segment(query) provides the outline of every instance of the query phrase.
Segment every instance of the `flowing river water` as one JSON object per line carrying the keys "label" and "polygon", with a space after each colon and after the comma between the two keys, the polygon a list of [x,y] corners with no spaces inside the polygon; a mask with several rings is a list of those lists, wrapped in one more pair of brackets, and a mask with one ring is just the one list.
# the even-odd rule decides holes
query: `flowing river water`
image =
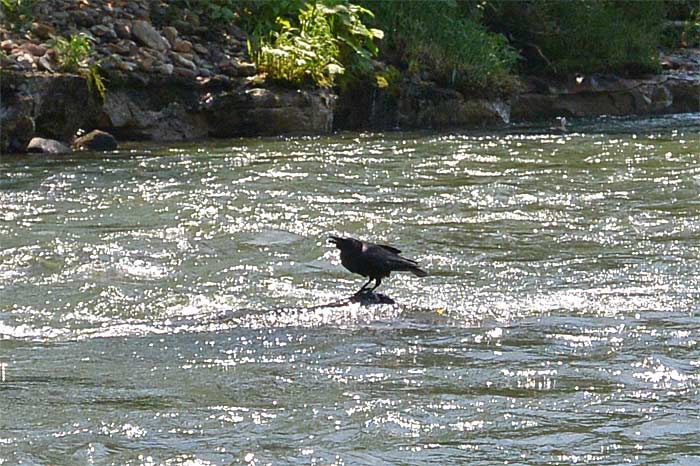
{"label": "flowing river water", "polygon": [[[80,154],[66,158],[0,157],[0,465],[126,465],[335,464],[339,465],[550,464],[700,465],[700,114],[651,119],[580,122],[566,135],[526,127],[502,132],[341,134],[329,137],[235,140],[156,147],[136,144],[113,154]],[[343,269],[328,234],[350,235],[395,245],[422,264],[430,276],[394,275],[379,288],[398,304],[322,306],[352,294],[365,280]]]}

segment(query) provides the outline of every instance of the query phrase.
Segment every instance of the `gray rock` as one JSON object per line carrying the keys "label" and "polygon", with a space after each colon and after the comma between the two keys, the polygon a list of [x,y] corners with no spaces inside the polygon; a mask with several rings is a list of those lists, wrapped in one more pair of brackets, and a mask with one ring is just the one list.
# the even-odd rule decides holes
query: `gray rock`
{"label": "gray rock", "polygon": [[112,25],[99,24],[92,27],[91,31],[94,35],[99,37],[103,37],[110,40],[117,40],[117,35]]}
{"label": "gray rock", "polygon": [[153,49],[163,51],[167,50],[169,47],[169,43],[149,22],[141,20],[133,21],[133,27],[132,32],[136,39],[144,45]]}
{"label": "gray rock", "polygon": [[168,76],[173,74],[174,69],[174,65],[170,64],[171,63],[167,63],[165,64],[161,64],[156,67],[156,71],[160,73]]}
{"label": "gray rock", "polygon": [[171,57],[174,63],[175,64],[185,68],[190,68],[188,69],[194,70],[197,68],[194,62],[177,53],[173,53],[172,52]]}
{"label": "gray rock", "polygon": [[179,67],[174,67],[174,75],[189,79],[193,79],[197,77],[197,71],[189,68]]}
{"label": "gray rock", "polygon": [[163,28],[163,34],[168,41],[169,41],[172,46],[175,42],[178,37],[178,30],[174,27],[170,26],[166,26],[168,27]]}
{"label": "gray rock", "polygon": [[37,137],[35,137],[30,140],[26,150],[29,153],[39,153],[55,155],[66,154],[72,153],[72,150],[66,145],[61,142],[56,140]]}
{"label": "gray rock", "polygon": [[131,25],[125,22],[118,22],[114,24],[114,28],[115,32],[119,38],[124,39],[131,39],[132,35],[132,29]]}
{"label": "gray rock", "polygon": [[76,139],[73,145],[76,149],[100,151],[109,151],[118,149],[118,144],[114,136],[106,132],[98,130],[93,130],[87,134]]}

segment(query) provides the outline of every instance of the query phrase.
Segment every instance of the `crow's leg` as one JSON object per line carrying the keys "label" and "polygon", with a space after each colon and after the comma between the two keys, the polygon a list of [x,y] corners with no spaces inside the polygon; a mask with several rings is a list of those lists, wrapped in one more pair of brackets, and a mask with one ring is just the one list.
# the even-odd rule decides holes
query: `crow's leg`
{"label": "crow's leg", "polygon": [[376,278],[375,286],[369,290],[372,292],[380,286],[381,282],[381,278],[379,277]]}
{"label": "crow's leg", "polygon": [[359,293],[360,293],[368,289],[368,285],[372,282],[373,278],[369,278],[369,280],[362,286],[358,292]]}

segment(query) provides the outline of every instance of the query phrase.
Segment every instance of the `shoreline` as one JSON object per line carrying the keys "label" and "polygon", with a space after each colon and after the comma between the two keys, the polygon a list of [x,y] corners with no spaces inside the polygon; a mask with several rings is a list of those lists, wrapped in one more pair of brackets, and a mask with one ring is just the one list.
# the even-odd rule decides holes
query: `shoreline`
{"label": "shoreline", "polygon": [[[195,15],[187,20],[167,18],[166,10],[149,0],[119,1],[112,4],[85,4],[68,0],[48,0],[39,4],[25,34],[0,28],[0,153],[24,153],[28,149],[46,153],[66,153],[83,145],[76,137],[78,132],[104,131],[117,141],[143,141],[164,142],[254,136],[330,134],[335,131],[437,130],[448,129],[498,128],[512,123],[541,122],[556,124],[556,119],[601,116],[657,115],[700,111],[700,48],[688,48],[660,54],[661,73],[628,79],[612,74],[574,75],[559,79],[517,75],[517,83],[509,93],[489,96],[465,94],[439,85],[427,77],[400,75],[381,87],[375,80],[355,81],[343,88],[293,87],[271,83],[257,68],[247,50],[248,35],[232,22],[210,30]],[[61,60],[55,46],[56,38],[88,34],[94,56],[107,88],[101,94],[90,78],[90,68],[76,67],[76,74],[60,73]],[[374,60],[375,70],[385,69],[387,64]],[[40,144],[29,145],[33,138],[43,138]]]}

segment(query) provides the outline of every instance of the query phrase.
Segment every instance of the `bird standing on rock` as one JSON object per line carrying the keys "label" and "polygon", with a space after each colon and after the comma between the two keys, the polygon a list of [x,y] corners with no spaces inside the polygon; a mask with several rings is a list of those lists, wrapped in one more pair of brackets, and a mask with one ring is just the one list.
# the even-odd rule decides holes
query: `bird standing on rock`
{"label": "bird standing on rock", "polygon": [[[335,236],[330,236],[329,241],[335,244],[341,252],[340,256],[342,265],[349,271],[370,278],[357,293],[372,292],[381,284],[382,278],[389,277],[392,271],[408,271],[419,277],[426,277],[428,273],[421,269],[415,261],[400,256],[401,251],[395,247],[364,242],[353,238],[346,238]],[[374,279],[375,285],[369,289],[369,285]]]}

